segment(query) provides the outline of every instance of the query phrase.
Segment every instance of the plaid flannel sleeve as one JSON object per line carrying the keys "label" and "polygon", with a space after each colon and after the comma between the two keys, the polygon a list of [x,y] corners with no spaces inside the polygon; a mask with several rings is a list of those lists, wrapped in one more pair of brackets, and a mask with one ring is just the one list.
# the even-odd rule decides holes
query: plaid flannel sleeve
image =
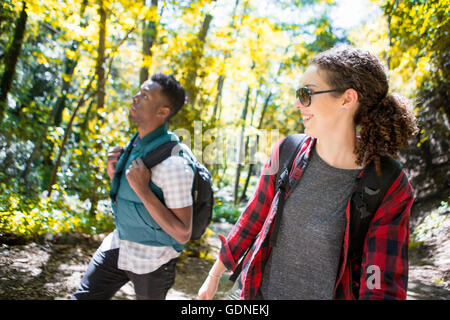
{"label": "plaid flannel sleeve", "polygon": [[237,222],[226,238],[219,234],[219,237],[222,242],[222,246],[220,252],[219,257],[223,264],[230,270],[234,270],[237,266],[237,262],[251,245],[261,229],[268,214],[275,192],[275,181],[278,168],[278,154],[279,146],[283,139],[277,142],[272,150],[271,154],[264,166],[258,183],[255,191]]}
{"label": "plaid flannel sleeve", "polygon": [[406,294],[408,278],[408,256],[409,234],[409,225],[410,209],[414,200],[411,186],[403,169],[388,191],[379,208],[376,212],[369,228],[365,243],[360,282],[360,291],[359,295],[360,299],[406,299]]}

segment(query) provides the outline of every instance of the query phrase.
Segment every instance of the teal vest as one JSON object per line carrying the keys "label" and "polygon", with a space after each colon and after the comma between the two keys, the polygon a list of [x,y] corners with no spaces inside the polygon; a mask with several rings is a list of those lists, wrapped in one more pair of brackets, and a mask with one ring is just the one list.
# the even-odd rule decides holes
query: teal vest
{"label": "teal vest", "polygon": [[[110,193],[116,228],[120,239],[131,241],[146,245],[159,246],[172,246],[175,250],[180,251],[185,247],[164,231],[154,220],[145,207],[141,200],[133,190],[129,184],[125,174],[126,170],[134,159],[142,157],[162,144],[169,141],[179,141],[178,137],[173,133],[168,131],[168,127],[165,123],[164,125],[154,130],[138,141],[134,148],[133,145],[138,135],[138,132],[133,136],[125,149],[116,166],[116,172],[111,184]],[[164,205],[163,191],[150,180],[149,187]]]}

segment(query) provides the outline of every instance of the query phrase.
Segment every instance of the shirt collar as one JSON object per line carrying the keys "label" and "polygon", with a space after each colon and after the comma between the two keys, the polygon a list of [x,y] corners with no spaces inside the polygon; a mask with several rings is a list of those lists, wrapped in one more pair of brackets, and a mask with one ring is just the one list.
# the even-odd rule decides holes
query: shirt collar
{"label": "shirt collar", "polygon": [[162,125],[149,133],[143,137],[144,138],[138,140],[138,143],[143,144],[149,143],[150,142],[163,135],[168,133],[168,126],[167,122]]}

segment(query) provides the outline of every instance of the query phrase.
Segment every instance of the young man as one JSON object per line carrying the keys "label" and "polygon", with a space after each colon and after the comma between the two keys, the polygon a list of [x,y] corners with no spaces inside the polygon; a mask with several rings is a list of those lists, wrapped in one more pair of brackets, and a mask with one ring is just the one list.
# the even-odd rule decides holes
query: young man
{"label": "young man", "polygon": [[116,229],[106,237],[92,258],[78,289],[73,295],[71,299],[111,299],[118,290],[129,281],[133,282],[137,299],[165,299],[167,292],[174,283],[176,261],[184,245],[190,238],[192,226],[192,198],[191,191],[194,174],[188,159],[174,154],[148,171],[142,160],[144,156],[165,142],[179,139],[172,132],[168,131],[167,121],[180,110],[185,101],[185,91],[172,76],[157,73],[141,85],[140,92],[133,96],[129,116],[129,120],[137,124],[137,132],[130,141],[125,150],[117,146],[109,150],[107,164],[107,173],[112,181],[110,192],[114,214]]}

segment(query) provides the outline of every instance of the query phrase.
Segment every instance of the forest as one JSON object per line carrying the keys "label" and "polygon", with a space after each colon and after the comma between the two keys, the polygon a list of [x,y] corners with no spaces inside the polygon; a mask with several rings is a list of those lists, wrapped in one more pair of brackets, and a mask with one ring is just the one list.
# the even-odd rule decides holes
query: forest
{"label": "forest", "polygon": [[[332,15],[340,1],[326,0],[139,0],[74,0],[69,3],[61,0],[2,0],[0,4],[0,235],[1,251],[5,252],[13,245],[23,245],[44,236],[77,232],[90,239],[114,230],[109,194],[110,181],[106,173],[107,150],[114,145],[124,146],[136,129],[127,119],[132,98],[143,82],[156,72],[171,74],[185,87],[188,98],[186,105],[170,122],[169,129],[179,135],[212,174],[215,194],[213,221],[234,223],[253,192],[262,166],[274,142],[287,135],[304,131],[300,113],[294,107],[295,91],[310,60],[317,54],[337,44],[345,43],[368,50],[380,57],[388,70],[391,92],[398,92],[412,100],[420,131],[407,149],[400,152],[399,157],[414,190],[415,200],[412,211],[410,248],[424,255],[425,265],[445,246],[443,264],[435,263],[436,270],[427,283],[442,289],[441,296],[450,297],[450,225],[448,201],[450,193],[449,131],[450,109],[450,0],[366,0],[374,14],[350,28],[336,26]],[[208,258],[202,251],[206,242],[191,243],[191,254]],[[4,292],[0,288],[0,298],[8,299]],[[211,229],[204,237],[211,237]]]}

